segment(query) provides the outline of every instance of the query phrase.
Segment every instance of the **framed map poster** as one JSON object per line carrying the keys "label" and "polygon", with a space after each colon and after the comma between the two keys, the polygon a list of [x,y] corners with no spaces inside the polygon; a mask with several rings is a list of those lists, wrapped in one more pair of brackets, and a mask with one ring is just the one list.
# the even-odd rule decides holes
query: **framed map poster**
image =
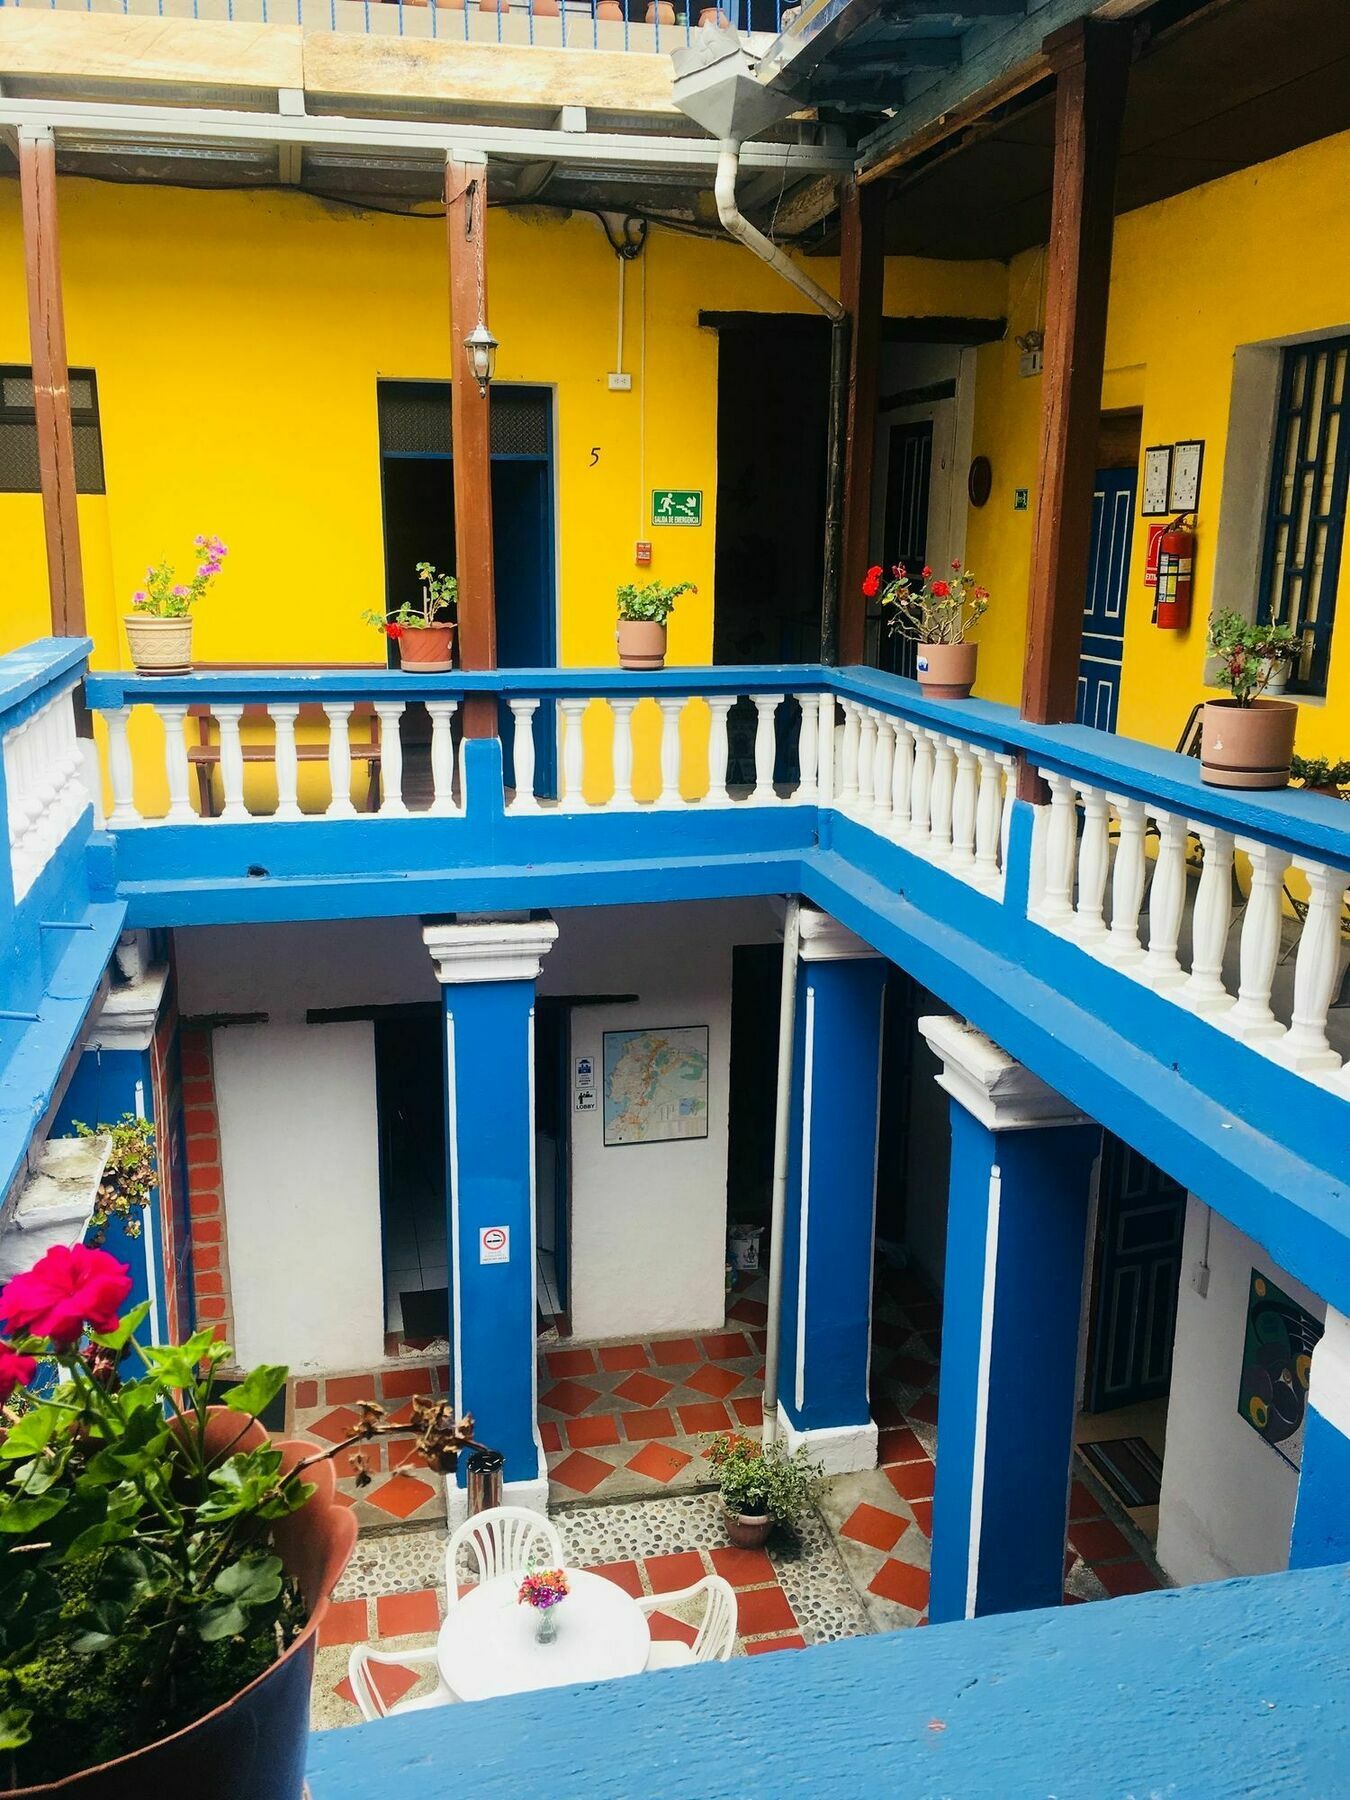
{"label": "framed map poster", "polygon": [[603,1033],[603,1141],[606,1147],[708,1137],[708,1027],[698,1026],[615,1031]]}

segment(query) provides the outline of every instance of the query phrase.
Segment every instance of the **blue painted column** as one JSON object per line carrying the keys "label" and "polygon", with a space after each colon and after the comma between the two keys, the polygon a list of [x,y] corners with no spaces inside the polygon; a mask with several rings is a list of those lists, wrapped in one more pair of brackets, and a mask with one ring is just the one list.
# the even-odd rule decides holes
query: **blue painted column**
{"label": "blue painted column", "polygon": [[1290,1566],[1296,1568],[1350,1562],[1350,1317],[1328,1308],[1323,1336],[1313,1351],[1301,1467],[1291,1542]]}
{"label": "blue painted column", "polygon": [[937,1081],[951,1094],[951,1152],[929,1617],[934,1622],[1062,1604],[1066,1523],[1077,1393],[1079,1335],[1093,1166],[1100,1150],[1101,1130],[977,1031],[955,1017],[921,1019],[920,1029],[945,1066]]}
{"label": "blue painted column", "polygon": [[[547,1510],[547,1469],[537,1424],[534,1079],[534,1000],[541,959],[557,937],[557,925],[547,916],[500,915],[427,924],[422,932],[442,985],[446,1053],[451,1361],[455,1405],[475,1419],[475,1437],[503,1454],[506,1501]],[[465,1472],[462,1464],[447,1495],[452,1525],[466,1514]]]}
{"label": "blue painted column", "polygon": [[876,1465],[877,1433],[868,1398],[882,1016],[888,964],[876,952],[823,912],[803,906],[797,988],[789,1168],[783,1252],[783,1289],[778,1392],[780,1423],[789,1446],[804,1444],[830,1474],[870,1468]]}

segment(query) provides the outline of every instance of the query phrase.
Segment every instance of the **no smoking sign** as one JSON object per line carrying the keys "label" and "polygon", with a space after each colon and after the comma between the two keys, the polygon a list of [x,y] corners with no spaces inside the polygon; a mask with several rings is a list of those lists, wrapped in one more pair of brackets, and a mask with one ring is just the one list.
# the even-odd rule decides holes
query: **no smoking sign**
{"label": "no smoking sign", "polygon": [[480,1228],[480,1264],[497,1264],[510,1262],[510,1228],[506,1226],[491,1226]]}

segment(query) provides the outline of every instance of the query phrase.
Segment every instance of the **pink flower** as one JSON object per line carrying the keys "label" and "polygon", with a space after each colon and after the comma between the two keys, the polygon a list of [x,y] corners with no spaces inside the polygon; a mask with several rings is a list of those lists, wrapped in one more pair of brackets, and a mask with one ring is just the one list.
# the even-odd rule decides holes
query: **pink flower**
{"label": "pink flower", "polygon": [[129,1267],[105,1251],[79,1244],[71,1247],[57,1245],[50,1248],[31,1270],[12,1279],[0,1295],[0,1317],[11,1332],[46,1337],[65,1347],[77,1342],[84,1328],[107,1333],[116,1327],[118,1310],[132,1289]]}
{"label": "pink flower", "polygon": [[8,1347],[0,1347],[0,1402],[8,1401],[16,1386],[25,1386],[32,1380],[37,1368],[36,1359],[16,1352]]}

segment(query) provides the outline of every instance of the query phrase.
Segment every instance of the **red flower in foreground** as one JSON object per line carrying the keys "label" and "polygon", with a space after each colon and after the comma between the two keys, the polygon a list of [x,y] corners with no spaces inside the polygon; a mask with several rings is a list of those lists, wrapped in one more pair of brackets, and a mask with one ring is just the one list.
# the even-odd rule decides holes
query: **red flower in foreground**
{"label": "red flower in foreground", "polygon": [[391,639],[396,640],[402,637],[404,629],[402,625],[396,622],[388,622],[385,626],[385,634]]}
{"label": "red flower in foreground", "polygon": [[865,598],[874,598],[879,591],[883,572],[879,564],[868,569],[862,587],[862,593]]}
{"label": "red flower in foreground", "polygon": [[0,1295],[0,1318],[11,1332],[46,1337],[63,1346],[77,1342],[84,1327],[96,1332],[110,1332],[117,1326],[118,1310],[132,1289],[129,1267],[105,1251],[79,1244],[72,1247],[52,1246],[31,1270],[12,1279]]}
{"label": "red flower in foreground", "polygon": [[922,571],[923,578],[927,578],[931,576],[933,572],[931,566],[925,565]]}
{"label": "red flower in foreground", "polygon": [[931,593],[933,597],[940,598],[944,598],[949,596],[951,590],[949,584],[945,581],[940,580],[932,582]]}
{"label": "red flower in foreground", "polygon": [[38,1364],[33,1357],[20,1354],[7,1347],[0,1347],[0,1402],[8,1401],[16,1386],[25,1386],[32,1380]]}

